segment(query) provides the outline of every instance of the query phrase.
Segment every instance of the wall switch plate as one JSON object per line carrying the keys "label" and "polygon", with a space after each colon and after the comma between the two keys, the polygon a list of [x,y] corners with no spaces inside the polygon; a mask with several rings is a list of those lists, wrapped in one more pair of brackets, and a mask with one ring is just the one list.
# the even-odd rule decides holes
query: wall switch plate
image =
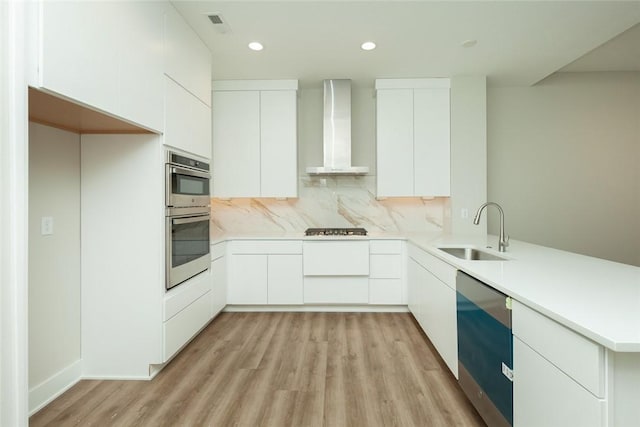
{"label": "wall switch plate", "polygon": [[464,219],[468,218],[469,214],[468,209],[466,208],[462,208],[460,211],[460,215],[462,219]]}
{"label": "wall switch plate", "polygon": [[47,216],[41,218],[41,235],[52,235],[53,233],[53,217]]}

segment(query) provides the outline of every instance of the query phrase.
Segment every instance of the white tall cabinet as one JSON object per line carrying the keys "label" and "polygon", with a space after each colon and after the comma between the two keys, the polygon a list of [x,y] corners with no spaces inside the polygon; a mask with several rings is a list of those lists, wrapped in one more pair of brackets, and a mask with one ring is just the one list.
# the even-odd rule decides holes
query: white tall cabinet
{"label": "white tall cabinet", "polygon": [[296,80],[275,80],[271,81],[213,81],[213,196],[222,198],[243,197],[275,197],[280,198],[297,197],[297,90],[298,84]]}
{"label": "white tall cabinet", "polygon": [[443,78],[431,79],[376,79],[377,117],[377,197],[450,196],[450,80]]}

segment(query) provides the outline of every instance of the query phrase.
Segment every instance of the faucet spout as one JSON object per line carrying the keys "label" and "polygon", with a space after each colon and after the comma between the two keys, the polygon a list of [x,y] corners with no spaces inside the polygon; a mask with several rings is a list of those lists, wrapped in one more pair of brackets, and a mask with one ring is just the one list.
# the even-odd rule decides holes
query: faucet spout
{"label": "faucet spout", "polygon": [[504,212],[501,206],[494,202],[486,202],[479,207],[472,222],[476,225],[478,225],[481,217],[482,211],[488,206],[494,206],[498,209],[500,217],[500,230],[498,246],[499,246],[499,252],[506,252],[506,248],[509,244],[509,236],[505,234],[504,225]]}

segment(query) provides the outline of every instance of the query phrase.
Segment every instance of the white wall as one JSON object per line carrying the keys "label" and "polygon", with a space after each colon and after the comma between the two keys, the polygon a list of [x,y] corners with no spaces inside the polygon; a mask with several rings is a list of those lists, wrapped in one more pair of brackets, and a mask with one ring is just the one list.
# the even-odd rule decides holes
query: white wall
{"label": "white wall", "polygon": [[[505,208],[506,231],[513,238],[611,260],[640,266],[640,73],[621,73],[559,73],[532,87],[490,88],[488,92],[488,178],[489,198]],[[497,215],[490,213],[490,232],[497,233]]]}
{"label": "white wall", "polygon": [[484,234],[486,230],[486,215],[483,215],[481,223],[477,226],[472,223],[475,212],[480,205],[487,201],[487,170],[486,159],[487,155],[486,124],[486,76],[454,76],[451,80],[451,195],[450,228],[453,232],[465,234]]}
{"label": "white wall", "polygon": [[[29,129],[29,381],[31,410],[40,405],[46,400],[79,377],[79,361],[81,357],[80,334],[80,135],[30,122]],[[41,220],[43,216],[53,217],[53,235],[41,235]],[[68,369],[77,370],[76,374],[70,373]]]}

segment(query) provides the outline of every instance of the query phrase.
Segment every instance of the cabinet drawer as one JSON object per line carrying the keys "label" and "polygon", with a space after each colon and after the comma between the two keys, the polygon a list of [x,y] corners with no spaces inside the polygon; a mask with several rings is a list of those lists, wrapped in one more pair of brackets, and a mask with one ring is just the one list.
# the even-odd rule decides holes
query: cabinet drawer
{"label": "cabinet drawer", "polygon": [[364,277],[304,277],[304,304],[367,304],[369,301],[368,278]]}
{"label": "cabinet drawer", "polygon": [[398,305],[402,304],[402,279],[369,279],[369,304],[386,305]]}
{"label": "cabinet drawer", "polygon": [[451,288],[455,290],[456,289],[455,285],[457,269],[456,268],[421,249],[413,245],[409,245],[408,254],[410,257],[429,271],[440,280],[446,284]]}
{"label": "cabinet drawer", "polygon": [[514,400],[514,425],[520,427],[562,427],[566,426],[597,427],[607,425],[606,416],[606,401],[598,398],[584,388],[515,336],[513,343],[514,361],[514,382],[513,386]]}
{"label": "cabinet drawer", "polygon": [[370,278],[375,279],[398,279],[402,277],[402,255],[382,254],[372,254],[370,257]]}
{"label": "cabinet drawer", "polygon": [[205,271],[172,289],[165,294],[164,303],[164,316],[163,320],[165,321],[170,319],[194,301],[211,290],[211,278],[210,271]]}
{"label": "cabinet drawer", "polygon": [[402,241],[398,240],[371,240],[370,243],[370,254],[402,254]]}
{"label": "cabinet drawer", "polygon": [[264,241],[236,241],[230,242],[230,254],[302,254],[302,242],[300,241],[285,240],[271,241],[266,240]]}
{"label": "cabinet drawer", "polygon": [[211,297],[209,293],[206,293],[181,311],[169,320],[164,323],[164,361],[168,360],[198,332],[211,319]]}
{"label": "cabinet drawer", "polygon": [[513,334],[542,356],[592,393],[599,397],[604,397],[605,375],[605,353],[603,347],[574,332],[554,321],[514,300],[512,310]]}
{"label": "cabinet drawer", "polygon": [[369,241],[334,241],[326,242],[312,241],[303,243],[303,267],[305,276],[369,276]]}

